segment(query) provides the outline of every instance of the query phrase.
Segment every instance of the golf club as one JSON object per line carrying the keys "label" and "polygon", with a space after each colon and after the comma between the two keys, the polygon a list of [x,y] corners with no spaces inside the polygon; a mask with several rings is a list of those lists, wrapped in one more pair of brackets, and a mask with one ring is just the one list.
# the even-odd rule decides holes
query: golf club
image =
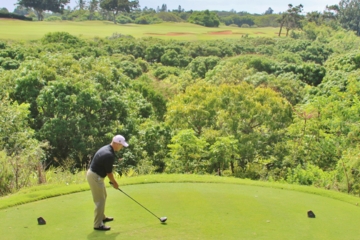
{"label": "golf club", "polygon": [[[116,188],[120,191],[135,202],[145,209],[154,216],[158,219],[159,219],[161,223],[165,223],[167,219],[167,217],[162,217],[160,218],[158,217],[153,213],[141,204],[134,199],[119,188]],[[110,182],[108,182],[112,185],[114,183]]]}

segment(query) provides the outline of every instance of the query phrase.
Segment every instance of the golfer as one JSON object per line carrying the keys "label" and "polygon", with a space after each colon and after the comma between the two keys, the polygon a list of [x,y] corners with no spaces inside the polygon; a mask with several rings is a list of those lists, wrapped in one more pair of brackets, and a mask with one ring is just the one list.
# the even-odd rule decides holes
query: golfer
{"label": "golfer", "polygon": [[122,135],[117,135],[113,137],[111,144],[101,147],[95,154],[90,164],[90,167],[87,172],[87,180],[90,186],[90,187],[95,205],[94,218],[94,229],[97,230],[104,230],[102,231],[110,230],[110,227],[103,224],[106,222],[113,221],[113,217],[106,217],[104,211],[105,213],[105,207],[106,199],[107,195],[105,186],[104,179],[107,176],[115,189],[118,189],[118,184],[113,175],[112,170],[115,159],[115,152],[119,151],[124,147],[128,147],[128,144],[125,139]]}

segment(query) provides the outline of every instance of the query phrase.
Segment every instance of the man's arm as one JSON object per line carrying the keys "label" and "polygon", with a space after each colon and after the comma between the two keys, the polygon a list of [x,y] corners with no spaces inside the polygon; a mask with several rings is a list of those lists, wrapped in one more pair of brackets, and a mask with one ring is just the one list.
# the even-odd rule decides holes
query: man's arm
{"label": "man's arm", "polygon": [[107,173],[107,177],[109,178],[110,182],[112,182],[112,186],[116,189],[120,188],[119,187],[117,182],[114,177],[113,173]]}

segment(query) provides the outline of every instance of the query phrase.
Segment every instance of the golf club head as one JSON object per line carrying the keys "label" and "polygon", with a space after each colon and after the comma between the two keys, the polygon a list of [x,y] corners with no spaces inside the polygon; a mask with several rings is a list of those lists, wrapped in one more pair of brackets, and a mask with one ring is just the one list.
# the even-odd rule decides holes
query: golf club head
{"label": "golf club head", "polygon": [[167,217],[161,217],[160,220],[162,223],[165,223],[167,219]]}

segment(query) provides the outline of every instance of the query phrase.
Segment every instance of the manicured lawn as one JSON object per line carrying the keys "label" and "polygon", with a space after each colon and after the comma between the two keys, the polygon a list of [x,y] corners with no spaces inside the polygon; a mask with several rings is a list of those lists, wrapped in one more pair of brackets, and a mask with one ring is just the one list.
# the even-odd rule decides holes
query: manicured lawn
{"label": "manicured lawn", "polygon": [[51,22],[36,22],[2,19],[0,18],[0,28],[1,30],[0,39],[23,40],[36,40],[42,38],[47,32],[57,32],[61,31],[68,32],[75,36],[89,39],[97,37],[103,38],[111,36],[114,32],[126,35],[131,35],[137,38],[153,36],[157,38],[185,40],[200,40],[221,39],[228,38],[237,39],[248,34],[249,37],[276,37],[279,30],[278,28],[242,28],[222,26],[218,28],[208,28],[197,25],[186,23],[172,23],[168,22],[159,24],[145,25],[130,24],[122,25],[104,21],[95,21],[75,22],[71,21]]}
{"label": "manicured lawn", "polygon": [[[159,176],[159,183],[140,184],[150,178],[150,182],[155,182],[157,176],[139,177],[138,184],[134,184],[137,178],[132,178],[133,184],[121,187],[128,194],[160,217],[168,216],[167,224],[163,224],[149,213],[119,191],[109,187],[108,191],[107,213],[111,216],[115,217],[115,221],[107,224],[113,228],[107,232],[98,232],[92,230],[93,204],[90,191],[86,191],[47,199],[0,210],[0,225],[1,239],[177,239],[302,239],[359,239],[360,208],[353,204],[324,196],[275,187],[256,186],[249,184],[239,184],[228,182],[219,177],[219,182],[214,181],[214,177],[201,177],[202,182],[175,182],[167,183],[163,180],[168,176]],[[36,219],[42,215],[48,223],[43,226],[39,226]],[[313,210],[316,215],[315,219],[307,218],[307,210]],[[176,177],[170,175],[169,180],[173,181]]]}

